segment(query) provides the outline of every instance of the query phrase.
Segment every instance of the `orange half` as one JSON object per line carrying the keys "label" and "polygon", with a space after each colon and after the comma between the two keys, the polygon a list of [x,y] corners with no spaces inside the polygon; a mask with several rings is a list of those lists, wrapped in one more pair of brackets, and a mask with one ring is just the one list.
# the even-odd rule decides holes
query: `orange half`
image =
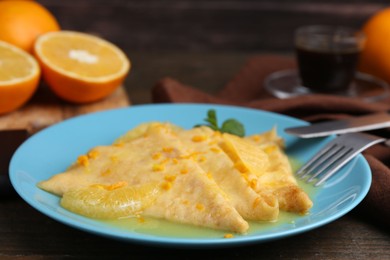
{"label": "orange half", "polygon": [[40,75],[40,68],[38,62],[30,54],[19,48],[3,41],[0,41],[0,114],[8,113],[19,108],[29,100],[36,90],[39,83]]}
{"label": "orange half", "polygon": [[126,55],[115,45],[101,38],[88,34],[78,32],[66,31],[61,31],[57,32],[50,32],[39,37],[35,43],[34,52],[42,67],[44,80],[57,95],[67,101],[78,103],[84,103],[96,101],[108,96],[123,83],[130,70],[130,62]]}

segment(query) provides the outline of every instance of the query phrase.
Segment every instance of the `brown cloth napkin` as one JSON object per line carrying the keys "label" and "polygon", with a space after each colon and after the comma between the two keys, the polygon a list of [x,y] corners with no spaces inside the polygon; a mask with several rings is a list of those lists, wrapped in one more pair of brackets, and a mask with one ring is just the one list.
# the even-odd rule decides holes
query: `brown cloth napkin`
{"label": "brown cloth napkin", "polygon": [[[157,82],[152,91],[153,102],[158,103],[174,102],[179,103],[210,103],[236,105],[276,112],[312,122],[343,118],[390,110],[390,98],[377,103],[368,103],[356,98],[352,98],[328,95],[309,95],[287,99],[278,99],[273,97],[265,90],[263,83],[266,76],[273,72],[297,67],[292,57],[269,55],[260,55],[250,58],[240,71],[216,94],[212,95],[186,85],[172,78],[164,78]],[[369,220],[384,229],[390,229],[390,148],[381,143],[365,151],[364,155],[371,167],[373,180],[369,193],[363,201],[353,212],[357,215]],[[390,129],[378,130],[375,134],[390,138]]]}

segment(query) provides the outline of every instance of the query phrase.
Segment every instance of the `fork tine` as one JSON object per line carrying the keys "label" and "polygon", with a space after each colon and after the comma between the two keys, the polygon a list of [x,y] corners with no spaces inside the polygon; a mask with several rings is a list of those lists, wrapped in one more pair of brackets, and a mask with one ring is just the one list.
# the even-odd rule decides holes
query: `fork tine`
{"label": "fork tine", "polygon": [[[359,150],[355,150],[351,149],[346,153],[341,156],[343,157],[338,158],[338,161],[340,161],[340,163],[332,164],[334,165],[330,168],[328,170],[320,179],[318,179],[314,186],[318,186],[320,185],[328,179],[342,167],[346,164],[357,155],[360,151]],[[309,179],[308,182],[309,182],[313,181]]]}
{"label": "fork tine", "polygon": [[302,174],[304,175],[300,177],[303,177],[310,167],[320,158],[330,150],[334,147],[334,143],[333,141],[330,143],[316,154],[305,164],[298,170],[296,174],[298,175],[302,175]]}
{"label": "fork tine", "polygon": [[[316,172],[312,174],[311,175],[307,180],[308,183],[312,182],[321,174],[326,171],[326,172],[321,178],[317,180],[317,184],[320,180],[322,184],[324,177],[331,174],[330,173],[330,172],[339,165],[344,165],[347,161],[347,155],[353,151],[353,149],[345,147],[341,147],[339,148],[337,153],[333,154],[333,155],[320,169],[316,170]],[[328,178],[331,176],[327,177]]]}
{"label": "fork tine", "polygon": [[[351,151],[351,149],[349,149],[344,146],[335,146],[334,152],[327,157],[321,165],[318,165],[319,168],[315,169],[314,168],[311,172],[312,173],[310,178],[306,181],[310,182],[311,181],[327,169],[333,164],[336,163],[343,158],[345,154]],[[312,172],[315,170],[315,173]]]}
{"label": "fork tine", "polygon": [[306,180],[307,183],[315,182],[314,186],[319,186],[328,179],[342,167],[358,154],[367,148],[375,144],[385,141],[385,139],[367,134],[359,133],[352,133],[338,136],[317,153],[304,165],[295,173],[301,178],[311,175]]}
{"label": "fork tine", "polygon": [[333,163],[333,159],[336,154],[339,153],[342,148],[343,147],[338,147],[337,144],[333,144],[316,158],[316,160],[314,161],[309,165],[301,176],[301,178],[303,178],[310,174],[316,169],[317,175],[321,173],[322,171],[326,169],[326,165],[330,163]]}

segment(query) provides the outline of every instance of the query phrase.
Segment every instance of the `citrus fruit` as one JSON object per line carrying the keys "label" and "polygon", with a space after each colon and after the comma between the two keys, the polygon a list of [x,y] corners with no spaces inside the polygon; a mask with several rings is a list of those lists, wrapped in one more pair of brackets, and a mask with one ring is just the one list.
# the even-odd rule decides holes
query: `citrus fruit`
{"label": "citrus fruit", "polygon": [[0,115],[17,109],[27,102],[36,90],[39,83],[40,75],[40,68],[38,62],[28,53],[19,48],[8,43],[0,41]]}
{"label": "citrus fruit", "polygon": [[390,55],[390,8],[386,8],[376,13],[367,20],[362,29],[366,36],[367,40],[364,48],[361,54],[359,65],[359,70],[363,72],[368,73],[383,79],[390,83],[390,59],[388,58]]}
{"label": "citrus fruit", "polygon": [[144,184],[135,186],[117,185],[104,185],[96,184],[85,188],[69,191],[64,194],[61,200],[61,204],[65,209],[84,216],[101,219],[113,219],[134,216],[142,212],[147,207],[151,205],[156,199],[159,193],[158,185],[153,183]]}
{"label": "citrus fruit", "polygon": [[120,86],[126,77],[130,69],[130,61],[122,51],[113,44],[101,38],[88,34],[70,31],[60,31],[56,32],[50,32],[39,37],[35,43],[34,52],[42,67],[43,77],[46,82],[49,86],[57,95],[65,100],[76,103],[84,103],[96,101],[107,96]]}
{"label": "citrus fruit", "polygon": [[39,35],[50,31],[57,31],[61,29],[55,17],[45,7],[38,3],[33,1],[14,0],[10,1],[4,0],[6,1],[0,1],[0,39],[15,45],[29,52],[32,51],[34,42]]}
{"label": "citrus fruit", "polygon": [[263,150],[258,146],[256,146],[247,140],[231,134],[225,133],[224,132],[223,137],[224,142],[221,146],[224,151],[231,159],[234,163],[236,168],[243,173],[250,171],[255,174],[260,175],[265,171],[269,164],[267,156]]}

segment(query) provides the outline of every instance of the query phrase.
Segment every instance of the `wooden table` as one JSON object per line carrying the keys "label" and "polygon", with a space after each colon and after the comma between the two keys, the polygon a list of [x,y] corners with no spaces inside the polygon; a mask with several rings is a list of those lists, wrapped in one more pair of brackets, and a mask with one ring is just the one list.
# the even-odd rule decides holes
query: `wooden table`
{"label": "wooden table", "polygon": [[[355,26],[383,5],[359,2],[361,7],[355,6],[351,9],[359,12],[349,12],[347,1],[334,13],[336,3],[332,1],[320,1],[326,8],[317,14],[315,4],[310,1],[284,1],[287,5],[270,1],[258,4],[254,1],[246,0],[240,8],[238,1],[219,9],[217,5],[209,4],[204,1],[177,1],[167,1],[168,5],[163,5],[158,1],[150,1],[152,5],[143,2],[122,0],[114,1],[96,1],[95,6],[91,7],[88,0],[68,1],[43,0],[42,2],[56,14],[64,28],[97,33],[110,39],[123,48],[132,61],[133,68],[123,87],[106,100],[87,106],[75,106],[58,100],[44,86],[27,106],[18,111],[6,116],[0,117],[0,129],[25,127],[38,129],[76,115],[95,111],[151,102],[150,91],[156,81],[165,76],[170,76],[207,92],[215,92],[222,87],[252,54],[267,51],[274,46],[278,52],[288,52],[287,37],[279,41],[283,46],[277,44],[271,36],[274,31],[265,22],[275,16],[288,18],[280,19],[276,27],[291,31],[294,26],[308,22],[305,17],[318,21],[323,21],[331,16],[334,23],[340,23],[347,20]],[[345,216],[327,225],[299,235],[270,242],[249,245],[240,247],[199,249],[193,248],[165,248],[114,240],[84,232],[59,223],[35,210],[18,196],[8,197],[0,197],[0,259],[22,259],[103,258],[148,259],[165,257],[169,259],[284,259],[390,259],[390,232],[365,221],[357,216],[357,212],[353,211]],[[217,27],[207,26],[211,16],[208,12],[214,10],[219,20]],[[179,34],[185,26],[194,23],[193,34],[184,31],[184,38]],[[258,31],[240,30],[241,26],[259,24],[259,27],[247,27]],[[242,18],[238,26],[230,17]],[[150,28],[149,19],[156,22],[156,28]],[[308,16],[300,16],[299,11],[313,13]],[[263,30],[264,39],[253,36],[262,33],[258,29]],[[175,36],[171,38],[165,36],[167,32]],[[264,16],[256,16],[264,11]],[[169,25],[172,31],[165,30]],[[138,25],[131,29],[130,25]]]}

